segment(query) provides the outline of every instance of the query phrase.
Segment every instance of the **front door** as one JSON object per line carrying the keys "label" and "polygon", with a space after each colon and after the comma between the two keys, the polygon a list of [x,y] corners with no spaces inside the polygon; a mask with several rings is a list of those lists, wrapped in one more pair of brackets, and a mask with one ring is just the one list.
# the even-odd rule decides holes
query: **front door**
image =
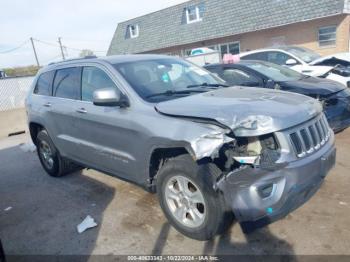
{"label": "front door", "polygon": [[93,92],[98,89],[108,88],[112,87],[120,91],[114,82],[105,71],[101,68],[93,66],[87,66],[82,68],[82,99],[76,105],[75,111],[78,115],[76,124],[79,131],[79,145],[81,154],[80,157],[82,162],[86,162],[88,165],[106,172],[115,173],[130,180],[133,173],[135,174],[134,170],[136,157],[138,150],[137,146],[138,136],[133,129],[133,121],[132,112],[126,108],[115,107],[95,106],[93,103]]}

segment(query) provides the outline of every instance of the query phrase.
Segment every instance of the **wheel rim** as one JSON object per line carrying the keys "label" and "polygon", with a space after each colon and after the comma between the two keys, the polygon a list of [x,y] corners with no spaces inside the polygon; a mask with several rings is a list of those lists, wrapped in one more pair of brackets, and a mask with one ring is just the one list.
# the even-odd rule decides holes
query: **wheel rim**
{"label": "wheel rim", "polygon": [[191,180],[186,177],[182,176],[176,176],[169,179],[166,185],[165,192],[166,203],[169,209],[174,218],[183,225],[191,228],[195,228],[201,226],[204,222],[206,215],[206,207],[204,198],[202,193],[197,185]]}
{"label": "wheel rim", "polygon": [[39,150],[41,158],[42,158],[44,164],[48,169],[52,169],[54,164],[54,161],[52,151],[48,143],[44,141],[41,141],[40,144]]}

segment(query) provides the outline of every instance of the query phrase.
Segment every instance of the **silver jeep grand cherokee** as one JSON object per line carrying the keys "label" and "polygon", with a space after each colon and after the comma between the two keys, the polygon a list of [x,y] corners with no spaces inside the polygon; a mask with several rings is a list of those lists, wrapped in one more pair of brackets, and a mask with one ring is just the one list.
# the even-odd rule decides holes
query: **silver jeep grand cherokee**
{"label": "silver jeep grand cherokee", "polygon": [[89,167],[137,184],[152,192],[157,192],[161,206],[167,218],[177,230],[194,239],[207,240],[223,232],[231,224],[233,216],[244,225],[269,223],[284,216],[304,203],[316,192],[335,161],[334,135],[328,125],[319,102],[303,95],[259,88],[237,87],[227,87],[222,81],[201,68],[177,58],[157,55],[128,55],[74,60],[49,65],[39,72],[26,101],[26,105],[31,136],[38,149],[38,155],[43,167],[49,175],[58,177],[85,167]]}

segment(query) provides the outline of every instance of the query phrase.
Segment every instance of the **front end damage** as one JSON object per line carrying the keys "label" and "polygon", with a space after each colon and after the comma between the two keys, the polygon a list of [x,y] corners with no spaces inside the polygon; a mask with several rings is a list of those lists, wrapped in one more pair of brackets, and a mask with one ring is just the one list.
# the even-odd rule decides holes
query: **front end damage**
{"label": "front end damage", "polygon": [[238,221],[242,222],[255,221],[262,219],[273,220],[284,216],[301,205],[316,192],[329,170],[333,167],[335,160],[334,135],[322,111],[322,105],[316,100],[299,94],[258,88],[238,87],[230,87],[160,103],[156,105],[156,111],[165,116],[186,120],[184,123],[197,122],[188,129],[182,127],[181,132],[176,132],[172,138],[184,142],[186,149],[197,163],[213,163],[220,169],[221,173],[214,185],[214,189],[222,192],[228,205],[233,211]]}
{"label": "front end damage", "polygon": [[[321,114],[304,124],[284,130],[257,136],[239,137],[233,132],[215,132],[196,140],[191,143],[193,149],[197,154],[195,160],[206,159],[214,163],[222,172],[213,188],[222,192],[228,205],[234,213],[237,220],[244,223],[261,222],[265,225],[283,217],[306,202],[319,188],[328,172],[335,164],[334,136],[328,125],[324,116]],[[300,144],[290,139],[298,135]],[[306,153],[301,153],[297,150],[302,150]],[[300,146],[301,148],[294,148]]]}

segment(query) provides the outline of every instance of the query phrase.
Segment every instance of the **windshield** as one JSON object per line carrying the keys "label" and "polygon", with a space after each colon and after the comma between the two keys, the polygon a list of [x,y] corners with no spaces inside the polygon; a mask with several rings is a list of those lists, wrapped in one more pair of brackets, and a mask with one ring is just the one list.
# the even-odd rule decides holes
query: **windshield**
{"label": "windshield", "polygon": [[321,56],[315,52],[306,48],[298,47],[287,47],[283,49],[288,52],[289,52],[302,60],[307,63],[309,63],[317,59],[321,58]]}
{"label": "windshield", "polygon": [[266,76],[272,80],[278,82],[294,81],[299,80],[305,77],[305,76],[293,70],[286,67],[267,62],[257,62],[257,61],[253,63],[244,63],[244,65]]}
{"label": "windshield", "polygon": [[194,94],[200,92],[206,92],[225,84],[205,70],[183,60],[175,58],[163,58],[158,59],[135,61],[115,64],[114,66],[118,71],[138,94],[140,96],[145,100],[149,102],[158,102],[177,98]]}

